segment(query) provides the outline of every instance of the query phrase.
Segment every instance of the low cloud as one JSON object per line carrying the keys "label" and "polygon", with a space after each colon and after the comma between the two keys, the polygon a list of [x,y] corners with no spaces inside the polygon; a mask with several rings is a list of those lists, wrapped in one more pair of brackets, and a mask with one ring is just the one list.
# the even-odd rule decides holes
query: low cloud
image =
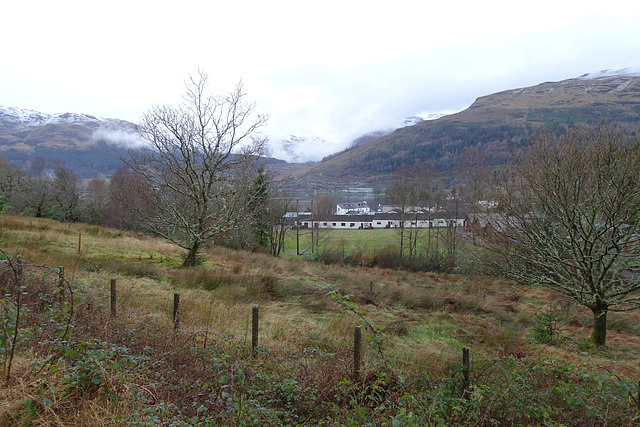
{"label": "low cloud", "polygon": [[143,143],[134,131],[125,129],[106,126],[102,126],[93,132],[92,139],[95,141],[103,140],[109,144],[129,148],[138,148],[142,147]]}

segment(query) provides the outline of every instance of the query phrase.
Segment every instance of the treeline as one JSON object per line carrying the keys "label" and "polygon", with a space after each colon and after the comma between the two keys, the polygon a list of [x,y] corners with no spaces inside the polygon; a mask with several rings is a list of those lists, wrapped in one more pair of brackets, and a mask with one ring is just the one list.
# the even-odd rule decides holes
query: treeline
{"label": "treeline", "polygon": [[[0,212],[58,220],[64,222],[81,222],[120,229],[161,234],[153,229],[151,211],[155,209],[152,198],[158,194],[142,176],[122,164],[109,180],[101,177],[83,180],[75,172],[58,161],[48,161],[41,157],[36,157],[30,161],[30,169],[21,168],[0,155]],[[235,215],[209,243],[224,245],[232,248],[268,251],[278,256],[284,247],[283,234],[286,229],[282,218],[287,209],[288,199],[279,196],[277,185],[259,161],[255,161],[246,176],[236,176],[232,196],[235,201]],[[181,228],[176,221],[175,228]]]}
{"label": "treeline", "polygon": [[82,179],[90,179],[99,174],[109,176],[122,165],[121,157],[127,154],[127,148],[110,144],[100,139],[96,145],[87,146],[82,149],[62,149],[58,147],[49,147],[41,145],[34,145],[31,152],[15,149],[7,149],[2,152],[5,159],[22,168],[29,169],[32,162],[40,157],[47,165],[61,164]]}

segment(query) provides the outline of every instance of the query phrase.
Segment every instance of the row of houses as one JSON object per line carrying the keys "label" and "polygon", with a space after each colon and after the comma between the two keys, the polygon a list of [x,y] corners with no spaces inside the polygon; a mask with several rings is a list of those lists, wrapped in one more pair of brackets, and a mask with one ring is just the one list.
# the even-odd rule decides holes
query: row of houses
{"label": "row of houses", "polygon": [[369,214],[359,215],[329,215],[323,216],[301,215],[295,219],[301,228],[351,229],[369,229],[400,228],[403,223],[405,228],[423,228],[446,227],[466,227],[466,220],[464,217],[460,218],[453,216],[447,216],[443,213],[439,215],[419,213],[401,215],[397,213],[376,213],[373,215]]}

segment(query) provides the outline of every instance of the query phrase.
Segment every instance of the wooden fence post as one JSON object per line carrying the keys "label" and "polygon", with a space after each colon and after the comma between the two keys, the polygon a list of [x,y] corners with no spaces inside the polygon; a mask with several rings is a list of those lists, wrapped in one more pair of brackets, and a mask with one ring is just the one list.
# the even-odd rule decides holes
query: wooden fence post
{"label": "wooden fence post", "polygon": [[23,262],[22,258],[19,254],[16,259],[17,263],[17,272],[16,272],[18,283],[17,282],[18,290],[20,291],[19,287],[21,286],[23,275]]}
{"label": "wooden fence post", "polygon": [[255,351],[258,345],[258,341],[259,337],[258,332],[258,325],[259,327],[258,320],[259,310],[258,306],[253,306],[252,311],[252,352],[256,352]]}
{"label": "wooden fence post", "polygon": [[82,253],[82,235],[83,234],[79,233],[78,240],[78,248],[77,253],[80,254]]}
{"label": "wooden fence post", "polygon": [[110,298],[111,312],[111,316],[115,318],[117,313],[116,308],[116,279],[111,279],[110,282]]}
{"label": "wooden fence post", "polygon": [[60,267],[59,268],[59,283],[60,303],[63,304],[65,296],[64,277],[64,267],[62,266]]}
{"label": "wooden fence post", "polygon": [[179,293],[174,293],[173,315],[173,322],[174,332],[177,332],[179,327],[179,303],[180,297]]}
{"label": "wooden fence post", "polygon": [[470,384],[470,363],[469,348],[463,348],[463,394],[467,399],[469,398]]}
{"label": "wooden fence post", "polygon": [[362,351],[362,345],[361,326],[356,326],[354,333],[354,377],[355,381],[358,381],[360,376],[360,370]]}

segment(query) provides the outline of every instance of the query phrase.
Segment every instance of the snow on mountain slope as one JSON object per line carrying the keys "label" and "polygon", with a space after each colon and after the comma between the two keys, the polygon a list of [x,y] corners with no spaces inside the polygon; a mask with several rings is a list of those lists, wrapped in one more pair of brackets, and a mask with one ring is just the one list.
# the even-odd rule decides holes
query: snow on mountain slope
{"label": "snow on mountain slope", "polygon": [[[268,156],[294,163],[303,163],[320,161],[325,157],[343,150],[345,147],[333,142],[314,136],[289,135],[284,137],[271,137],[267,151]],[[425,120],[435,120],[447,114],[448,113],[427,113],[420,116],[414,116],[397,120],[395,126],[387,129],[374,130],[362,135],[351,142],[351,146],[363,145],[373,140],[391,133],[397,128],[414,125]]]}
{"label": "snow on mountain slope", "polygon": [[324,157],[342,149],[337,144],[315,136],[309,136],[289,135],[289,136],[270,139],[267,149],[267,156],[272,157],[294,163],[302,163],[319,161]]}
{"label": "snow on mountain slope", "polygon": [[86,114],[64,113],[48,114],[33,110],[13,107],[6,107],[0,106],[0,134],[8,134],[33,131],[39,128],[50,125],[74,125],[86,128],[91,134],[89,141],[105,140],[120,145],[139,145],[138,139],[135,134],[135,124],[119,119],[106,119]]}
{"label": "snow on mountain slope", "polygon": [[614,70],[602,70],[598,72],[584,74],[577,79],[585,80],[592,79],[597,79],[606,77],[627,76],[631,76],[636,77],[640,76],[640,69],[636,69],[626,68],[628,69]]}
{"label": "snow on mountain slope", "polygon": [[0,121],[4,127],[14,126],[16,131],[28,130],[33,128],[50,124],[78,124],[91,127],[98,127],[105,124],[114,127],[134,129],[135,125],[127,121],[116,119],[109,119],[101,118],[86,114],[70,113],[64,113],[48,114],[33,110],[13,107],[8,107],[0,106]]}

